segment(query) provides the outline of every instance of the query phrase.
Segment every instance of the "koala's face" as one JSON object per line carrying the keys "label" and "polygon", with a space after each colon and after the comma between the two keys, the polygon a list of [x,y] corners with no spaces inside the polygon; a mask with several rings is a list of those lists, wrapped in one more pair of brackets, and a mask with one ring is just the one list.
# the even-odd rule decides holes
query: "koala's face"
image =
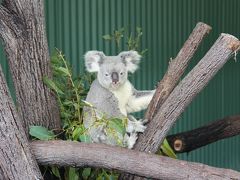
{"label": "koala's face", "polygon": [[107,58],[103,61],[105,62],[101,64],[97,75],[99,81],[102,86],[108,89],[112,89],[113,90],[117,89],[127,81],[128,73],[126,66],[121,60],[120,58],[116,57],[105,57]]}
{"label": "koala's face", "polygon": [[129,51],[120,53],[118,56],[105,56],[102,52],[96,51],[90,51],[86,53],[85,58],[85,63],[86,67],[89,72],[97,72],[97,77],[100,84],[107,89],[114,90],[116,90],[124,84],[127,80],[128,76],[128,72],[132,72],[132,73],[137,69],[140,58],[140,55],[135,51]]}

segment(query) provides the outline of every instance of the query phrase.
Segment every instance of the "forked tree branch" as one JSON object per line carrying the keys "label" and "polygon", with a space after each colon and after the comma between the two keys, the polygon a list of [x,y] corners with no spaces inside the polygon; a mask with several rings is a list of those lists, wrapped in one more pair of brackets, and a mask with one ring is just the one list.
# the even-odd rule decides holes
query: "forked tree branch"
{"label": "forked tree branch", "polygon": [[[179,81],[195,52],[196,52],[202,41],[211,30],[211,28],[209,25],[199,22],[193,30],[189,37],[186,41],[174,60],[171,60],[169,64],[168,69],[163,78],[159,83],[153,98],[152,99],[149,105],[145,115],[145,119],[148,119],[150,123],[151,122],[158,109],[159,109],[166,100]],[[137,141],[138,145],[146,142],[143,142],[143,134],[141,134],[138,139]],[[128,179],[133,178],[126,174],[122,174],[119,179]],[[134,149],[139,150],[137,146],[135,146]]]}
{"label": "forked tree branch", "polygon": [[157,179],[232,179],[240,177],[240,173],[232,170],[217,168],[212,167],[198,163],[189,162],[173,159],[167,157],[130,150],[124,148],[92,143],[89,144],[69,141],[36,141],[31,143],[32,150],[38,162],[43,165],[71,166],[78,167],[102,167],[107,169],[111,169],[139,175],[139,176]]}
{"label": "forked tree branch", "polygon": [[[148,127],[145,131],[139,138],[134,148],[135,149],[141,151],[156,153],[170,129],[184,110],[191,102],[194,98],[207,84],[214,76],[222,66],[226,63],[229,58],[235,54],[235,52],[239,50],[240,45],[240,41],[232,35],[226,34],[221,34],[220,36],[211,48],[198,64],[194,67],[172,92],[162,106],[158,109],[156,114],[153,118],[148,125]],[[121,175],[120,179],[132,179],[133,177]]]}
{"label": "forked tree branch", "polygon": [[156,153],[158,149],[162,143],[168,132],[175,122],[180,115],[184,110],[191,102],[196,95],[201,91],[214,76],[223,65],[232,57],[236,50],[238,50],[240,45],[240,41],[232,35],[226,34],[221,34],[220,36],[211,48],[198,64],[191,70],[188,74],[172,92],[168,98],[160,108],[155,116],[152,121],[148,124],[148,128],[146,130],[140,138],[142,138],[137,142],[135,150],[136,149],[143,151]]}
{"label": "forked tree branch", "polygon": [[149,105],[145,115],[145,118],[151,121],[154,116],[155,115],[157,110],[165,101],[169,95],[175,87],[176,86],[188,65],[195,52],[196,52],[202,41],[210,32],[212,28],[208,25],[204,23],[200,22],[199,22],[193,30],[189,37],[186,41],[181,49],[177,55],[174,59],[170,61],[167,72],[165,74],[163,78],[158,84],[158,86],[153,98]]}
{"label": "forked tree branch", "polygon": [[180,153],[189,152],[209,144],[217,141],[223,139],[238,135],[240,134],[240,115],[236,115],[236,116],[225,117],[225,118],[215,121],[209,124],[199,128],[184,132],[168,136],[167,137],[168,142],[173,149],[176,153]]}

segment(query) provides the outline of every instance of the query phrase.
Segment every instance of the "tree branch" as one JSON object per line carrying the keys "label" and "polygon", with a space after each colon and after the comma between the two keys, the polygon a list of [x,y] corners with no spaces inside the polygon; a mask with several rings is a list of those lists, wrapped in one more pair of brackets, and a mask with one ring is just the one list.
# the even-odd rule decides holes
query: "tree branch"
{"label": "tree branch", "polygon": [[240,46],[240,41],[233,36],[226,34],[221,34],[219,38],[208,52],[196,66],[192,70],[180,83],[173,91],[168,98],[160,108],[157,113],[154,117],[152,121],[148,124],[148,128],[146,130],[140,138],[142,138],[137,142],[135,150],[136,149],[143,151],[156,153],[160,145],[161,145],[169,130],[176,121],[179,116],[190,103],[193,99],[207,84],[218,71],[221,68]]}
{"label": "tree branch", "polygon": [[88,144],[76,142],[64,141],[36,141],[31,143],[32,150],[38,162],[43,165],[71,166],[78,167],[101,167],[109,169],[113,169],[139,175],[140,176],[157,179],[232,179],[240,177],[240,173],[232,170],[217,168],[212,167],[198,163],[195,163],[172,159],[167,157],[130,150],[123,148],[105,145],[103,144],[96,144],[92,143]]}
{"label": "tree branch", "polygon": [[0,66],[0,143],[0,179],[7,179],[11,180],[18,179],[43,179],[37,164],[36,160],[32,157],[28,143],[28,141],[20,120],[17,116],[17,114],[14,108],[13,102],[9,94],[8,89]]}
{"label": "tree branch", "polygon": [[159,108],[165,101],[169,95],[175,87],[176,86],[188,65],[195,52],[196,52],[202,41],[211,30],[212,28],[208,25],[201,22],[199,22],[193,30],[189,37],[177,55],[175,59],[170,61],[168,69],[163,78],[158,84],[158,86],[156,92],[153,97],[151,102],[149,105],[145,115],[145,118],[151,121],[154,116]]}
{"label": "tree branch", "polygon": [[[181,49],[174,60],[171,60],[169,64],[168,69],[163,78],[158,84],[158,86],[154,95],[149,105],[145,115],[145,119],[148,119],[150,123],[151,122],[157,111],[162,105],[168,97],[179,81],[194,54],[197,50],[200,45],[200,44],[206,35],[211,31],[211,27],[208,25],[200,22],[196,26],[191,33]],[[140,134],[138,140],[137,139],[137,144],[142,144],[144,140],[144,134]],[[126,174],[122,174],[120,178],[121,179],[128,179],[133,178]],[[135,145],[134,149],[139,150],[137,145]]]}
{"label": "tree branch", "polygon": [[[152,121],[148,125],[148,127],[140,137],[135,146],[134,149],[141,151],[156,153],[170,129],[184,110],[191,102],[193,99],[207,84],[218,71],[237,50],[238,52],[240,45],[240,41],[232,35],[226,34],[221,34],[217,40],[212,47],[202,59],[188,74],[179,84],[172,92],[167,99],[163,104],[158,110]],[[124,179],[131,179],[134,177],[123,175],[119,178]],[[138,177],[133,179],[139,179]]]}
{"label": "tree branch", "polygon": [[180,153],[189,152],[206,145],[217,141],[223,139],[238,135],[240,134],[240,115],[235,115],[237,116],[224,117],[226,118],[221,119],[199,128],[193,130],[180,133],[168,136],[167,137],[168,142],[173,149],[176,153]]}

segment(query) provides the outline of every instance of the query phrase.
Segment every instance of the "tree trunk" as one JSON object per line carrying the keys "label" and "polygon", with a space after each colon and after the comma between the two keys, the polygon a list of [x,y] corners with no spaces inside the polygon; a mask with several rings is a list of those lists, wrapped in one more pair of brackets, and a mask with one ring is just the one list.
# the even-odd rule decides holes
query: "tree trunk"
{"label": "tree trunk", "polygon": [[113,169],[139,175],[139,176],[157,179],[214,179],[218,180],[225,179],[236,179],[240,177],[240,173],[232,170],[226,169],[216,168],[198,163],[188,162],[148,153],[140,152],[114,146],[110,146],[103,144],[99,144],[89,143],[91,144],[67,141],[36,141],[31,143],[32,150],[38,162],[43,165],[71,166],[78,167],[103,167],[109,169]]}
{"label": "tree trunk", "polygon": [[236,115],[236,116],[225,117],[225,118],[215,121],[209,124],[199,128],[184,132],[168,136],[167,137],[168,142],[170,146],[171,146],[176,153],[180,153],[189,152],[209,144],[217,141],[223,139],[238,135],[240,134],[240,115]]}
{"label": "tree trunk", "polygon": [[57,104],[53,93],[43,83],[42,78],[45,76],[51,77],[48,47],[45,32],[44,9],[43,0],[34,1],[30,0],[23,0],[19,1],[9,0],[4,0],[0,8],[0,36],[3,40],[6,54],[8,59],[16,93],[18,113],[23,121],[23,125],[27,133],[30,125],[41,125],[51,129],[56,128],[60,128],[60,118]]}
{"label": "tree trunk", "polygon": [[7,179],[14,180],[18,179],[27,180],[34,180],[43,179],[37,164],[34,158],[32,157],[25,132],[23,128],[20,120],[15,110],[12,99],[10,97],[4,77],[0,66],[0,143],[0,179],[3,180]]}

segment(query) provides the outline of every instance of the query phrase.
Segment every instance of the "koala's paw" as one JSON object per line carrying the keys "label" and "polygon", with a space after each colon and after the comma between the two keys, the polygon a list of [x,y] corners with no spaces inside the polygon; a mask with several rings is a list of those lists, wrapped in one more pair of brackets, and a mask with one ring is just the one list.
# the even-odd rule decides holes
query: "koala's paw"
{"label": "koala's paw", "polygon": [[134,132],[144,132],[144,131],[146,128],[146,126],[144,125],[146,122],[145,118],[144,120],[140,120],[132,119],[130,120],[129,118],[127,129],[126,128],[127,132],[131,133]]}
{"label": "koala's paw", "polygon": [[128,149],[132,149],[135,143],[136,143],[137,137],[138,139],[137,133],[131,133],[130,136],[127,137],[127,145]]}

